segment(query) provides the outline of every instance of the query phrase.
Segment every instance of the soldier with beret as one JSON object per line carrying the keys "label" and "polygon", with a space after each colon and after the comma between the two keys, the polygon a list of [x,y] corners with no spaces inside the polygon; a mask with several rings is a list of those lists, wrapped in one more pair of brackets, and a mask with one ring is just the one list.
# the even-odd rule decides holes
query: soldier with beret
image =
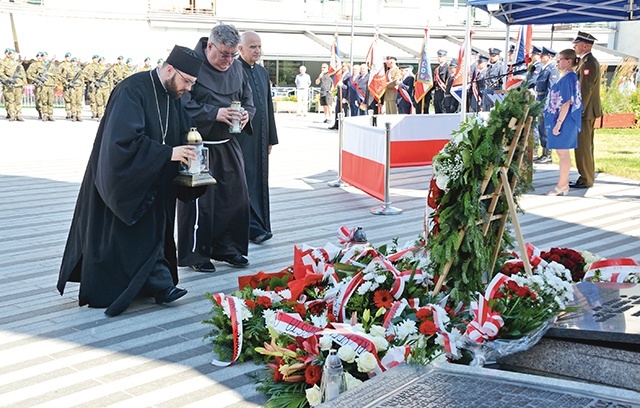
{"label": "soldier with beret", "polygon": [[449,65],[447,62],[447,51],[442,49],[437,51],[437,59],[439,64],[434,73],[433,96],[433,101],[435,113],[437,114],[446,112],[444,105],[445,93],[446,85],[450,75],[449,72]]}
{"label": "soldier with beret", "polygon": [[[2,73],[4,72],[4,67],[12,60],[11,55],[14,51],[12,48],[6,48],[4,51],[4,56],[0,61],[0,78],[2,81],[3,87],[4,85],[5,78],[2,77]],[[7,112],[6,117],[9,120],[10,116],[7,108]]]}
{"label": "soldier with beret", "polygon": [[9,59],[4,61],[0,66],[0,79],[2,79],[5,104],[10,121],[23,121],[22,114],[22,97],[24,86],[26,83],[26,73],[17,55],[13,49],[9,49]]}
{"label": "soldier with beret", "polygon": [[137,72],[149,71],[151,68],[150,61],[151,61],[150,57],[147,57],[144,59],[143,66],[139,68]]}
{"label": "soldier with beret", "polygon": [[96,118],[98,121],[102,118],[111,90],[111,69],[106,67],[104,63],[104,57],[99,57],[98,64],[94,70],[93,83],[95,88]]}
{"label": "soldier with beret", "polygon": [[118,56],[117,61],[113,66],[111,73],[112,84],[114,88],[125,78],[127,77],[127,70],[126,66],[124,62],[124,56]]}
{"label": "soldier with beret", "polygon": [[83,71],[78,65],[77,58],[73,57],[70,60],[70,65],[61,76],[61,80],[65,87],[65,91],[69,89],[70,105],[70,110],[71,120],[75,122],[81,121],[82,105],[84,93],[84,86]]}
{"label": "soldier with beret", "polygon": [[[72,54],[68,51],[64,56],[64,60],[58,65],[57,72],[59,78],[64,78],[67,76],[67,72],[71,66],[71,62]],[[71,108],[71,88],[69,88],[64,81],[62,81],[63,91],[63,96],[65,103],[66,119],[72,119]]]}
{"label": "soldier with beret", "polygon": [[[559,79],[560,75],[555,64],[554,59],[557,52],[549,48],[542,47],[540,59],[542,67],[535,84],[536,100],[544,103],[551,88]],[[538,140],[534,140],[535,148],[534,152],[537,154],[538,141],[542,149],[542,154],[538,157],[534,158],[534,162],[540,164],[547,164],[552,162],[550,149],[547,148],[547,131],[541,118],[538,124],[537,130],[538,136]]]}
{"label": "soldier with beret", "polygon": [[602,111],[600,95],[600,64],[591,52],[593,44],[597,39],[590,34],[579,30],[576,38],[573,42],[573,47],[580,59],[580,63],[577,70],[581,87],[583,108],[582,119],[582,127],[578,135],[578,146],[575,152],[576,166],[580,176],[575,183],[570,183],[570,188],[588,188],[593,185],[595,177],[594,150],[594,127],[596,118],[602,117]]}
{"label": "soldier with beret", "polygon": [[95,72],[98,68],[98,61],[100,56],[95,53],[92,57],[92,62],[84,67],[83,72],[84,81],[86,85],[86,95],[89,102],[92,114],[92,119],[97,117],[97,112],[96,97],[94,83]]}

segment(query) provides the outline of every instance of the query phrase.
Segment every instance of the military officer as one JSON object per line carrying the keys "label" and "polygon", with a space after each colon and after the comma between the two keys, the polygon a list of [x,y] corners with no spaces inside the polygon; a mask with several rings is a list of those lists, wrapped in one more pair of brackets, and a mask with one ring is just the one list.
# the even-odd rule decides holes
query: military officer
{"label": "military officer", "polygon": [[386,75],[386,89],[383,96],[384,105],[386,114],[397,114],[397,93],[396,88],[397,81],[402,79],[402,74],[397,64],[397,58],[392,56],[387,56],[385,63],[387,68]]}
{"label": "military officer", "polygon": [[580,59],[580,63],[577,69],[581,89],[583,109],[582,116],[582,126],[578,136],[578,146],[574,153],[579,176],[576,182],[569,184],[571,188],[588,188],[593,185],[595,177],[594,150],[594,126],[596,118],[602,117],[602,109],[600,95],[600,64],[591,52],[593,44],[597,40],[591,34],[579,31],[576,38],[573,42],[573,47]]}
{"label": "military officer", "polygon": [[527,70],[527,75],[528,89],[535,89],[536,82],[539,75],[542,69],[543,65],[541,61],[541,57],[542,49],[534,45],[533,44],[531,54],[531,62]]}
{"label": "military officer", "polygon": [[485,85],[485,79],[487,75],[487,67],[489,59],[486,55],[479,55],[477,60],[476,67],[474,71],[474,77],[472,77],[471,91],[470,111],[475,112],[482,112],[482,104]]}
{"label": "military officer", "polygon": [[502,50],[495,48],[489,48],[489,63],[487,69],[487,74],[485,78],[485,87],[483,91],[483,111],[488,112],[493,108],[494,102],[491,98],[497,90],[502,90],[506,73],[506,69],[500,55]]}
{"label": "military officer", "polygon": [[115,89],[115,86],[128,76],[127,72],[127,68],[124,62],[124,56],[119,56],[116,63],[114,65],[111,73],[113,86]]}
{"label": "military officer", "polygon": [[30,65],[26,72],[28,81],[35,85],[35,101],[36,109],[39,114],[39,118],[45,121],[54,121],[53,116],[53,109],[54,89],[57,82],[55,74],[52,69],[52,60],[46,60],[47,56],[46,52],[39,52],[36,56],[36,61]]}
{"label": "military officer", "polygon": [[[540,60],[542,68],[537,78],[535,86],[536,100],[544,102],[551,87],[559,80],[560,76],[559,72],[554,61],[556,53],[554,50],[544,47],[542,47]],[[539,143],[542,147],[542,155],[535,159],[534,162],[540,164],[547,164],[552,162],[550,150],[546,148],[547,142],[547,134],[543,119],[541,116],[538,125]],[[537,142],[534,150],[537,154]]]}
{"label": "military officer", "polygon": [[98,61],[100,56],[95,53],[92,57],[92,62],[84,67],[83,72],[83,79],[86,85],[86,90],[87,98],[89,102],[91,109],[92,114],[92,118],[96,118],[97,114],[96,95],[94,83],[95,72],[98,68]]}
{"label": "military officer", "polygon": [[136,72],[136,66],[133,65],[132,60],[131,58],[127,58],[125,64],[125,77],[127,77],[131,75]]}
{"label": "military officer", "polygon": [[147,71],[148,71],[151,69],[150,62],[151,61],[149,57],[147,57],[144,59],[144,63],[142,67],[138,69],[138,72]]}
{"label": "military officer", "polygon": [[442,49],[437,51],[437,59],[439,64],[434,73],[433,96],[433,101],[434,109],[436,114],[445,113],[444,102],[446,85],[449,78],[449,65],[447,62],[447,51]]}
{"label": "military officer", "polygon": [[23,121],[22,112],[22,98],[24,86],[26,83],[26,73],[16,53],[10,48],[9,61],[4,61],[0,68],[0,77],[4,82],[3,91],[5,100],[5,104],[9,117],[9,121]]}
{"label": "military officer", "polygon": [[[10,54],[11,54],[15,51],[11,48],[6,48],[4,51],[4,56],[0,61],[0,79],[2,79],[3,85],[4,87],[4,79],[1,75],[4,70],[5,65],[9,63],[11,60]],[[10,116],[7,108],[6,117],[9,120]]]}

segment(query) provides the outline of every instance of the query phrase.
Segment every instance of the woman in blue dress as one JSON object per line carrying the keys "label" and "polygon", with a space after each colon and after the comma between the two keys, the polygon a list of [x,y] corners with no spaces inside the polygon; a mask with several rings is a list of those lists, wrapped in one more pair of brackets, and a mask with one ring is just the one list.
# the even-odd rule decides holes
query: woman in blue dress
{"label": "woman in blue dress", "polygon": [[565,49],[558,54],[557,65],[558,70],[562,73],[562,77],[551,87],[544,111],[544,124],[547,131],[547,148],[556,150],[559,160],[559,179],[556,187],[546,195],[567,195],[569,188],[569,174],[571,163],[569,150],[577,148],[577,137],[581,128],[582,114],[583,109],[579,79],[575,71],[579,61],[575,51],[571,49]]}

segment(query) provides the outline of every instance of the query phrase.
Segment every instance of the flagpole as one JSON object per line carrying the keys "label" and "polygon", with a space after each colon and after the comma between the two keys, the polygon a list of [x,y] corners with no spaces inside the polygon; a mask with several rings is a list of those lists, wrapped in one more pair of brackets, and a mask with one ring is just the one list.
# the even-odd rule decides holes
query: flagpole
{"label": "flagpole", "polygon": [[461,116],[460,121],[463,122],[465,121],[467,106],[467,92],[469,65],[467,62],[467,58],[470,58],[471,30],[471,19],[472,15],[471,10],[471,6],[467,6],[466,26],[465,35],[465,45],[464,56],[463,61],[460,62],[463,64],[463,83],[461,99],[460,103],[461,109],[460,108]]}
{"label": "flagpole", "polygon": [[353,52],[354,32],[354,22],[355,20],[354,16],[355,8],[355,4],[356,0],[352,0],[351,22],[351,33],[350,50],[349,55],[350,67],[352,70],[353,66]]}

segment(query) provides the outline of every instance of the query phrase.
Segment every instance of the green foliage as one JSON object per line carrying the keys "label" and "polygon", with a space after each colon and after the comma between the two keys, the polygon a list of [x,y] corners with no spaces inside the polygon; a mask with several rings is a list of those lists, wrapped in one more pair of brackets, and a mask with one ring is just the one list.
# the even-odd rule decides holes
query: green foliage
{"label": "green foliage", "polygon": [[[515,131],[509,127],[512,118],[516,118],[519,123],[526,120],[527,116],[537,117],[542,109],[541,103],[534,101],[526,89],[509,91],[503,102],[498,102],[492,111],[487,124],[483,125],[476,119],[466,121],[454,135],[452,139],[434,159],[434,171],[436,175],[448,172],[447,190],[440,196],[436,213],[439,229],[438,233],[431,233],[427,240],[427,247],[430,251],[429,271],[435,276],[441,274],[446,263],[454,260],[445,283],[456,300],[468,301],[478,292],[483,291],[483,278],[491,274],[490,270],[493,251],[497,244],[502,250],[511,245],[513,240],[506,232],[498,243],[499,222],[491,223],[489,232],[484,236],[481,222],[487,218],[487,203],[480,202],[480,187],[490,166],[494,165],[489,186],[485,194],[492,192],[499,179],[498,169],[506,162],[506,150],[515,135]],[[516,202],[519,195],[531,188],[530,183],[520,176],[520,171],[514,160],[509,170],[509,178],[515,178],[519,185],[513,195]],[[508,208],[503,192],[494,214],[506,214]],[[465,236],[457,249],[459,238],[463,231]]]}
{"label": "green foliage", "polygon": [[617,66],[612,79],[608,83],[604,74],[607,70],[605,65],[601,67],[602,76],[601,79],[601,87],[600,94],[602,107],[604,113],[635,113],[636,118],[640,118],[640,90],[636,89],[634,93],[625,93],[620,91],[619,87],[623,80],[630,78],[632,81],[635,75],[634,71],[638,65],[635,59],[627,58],[621,64]]}

